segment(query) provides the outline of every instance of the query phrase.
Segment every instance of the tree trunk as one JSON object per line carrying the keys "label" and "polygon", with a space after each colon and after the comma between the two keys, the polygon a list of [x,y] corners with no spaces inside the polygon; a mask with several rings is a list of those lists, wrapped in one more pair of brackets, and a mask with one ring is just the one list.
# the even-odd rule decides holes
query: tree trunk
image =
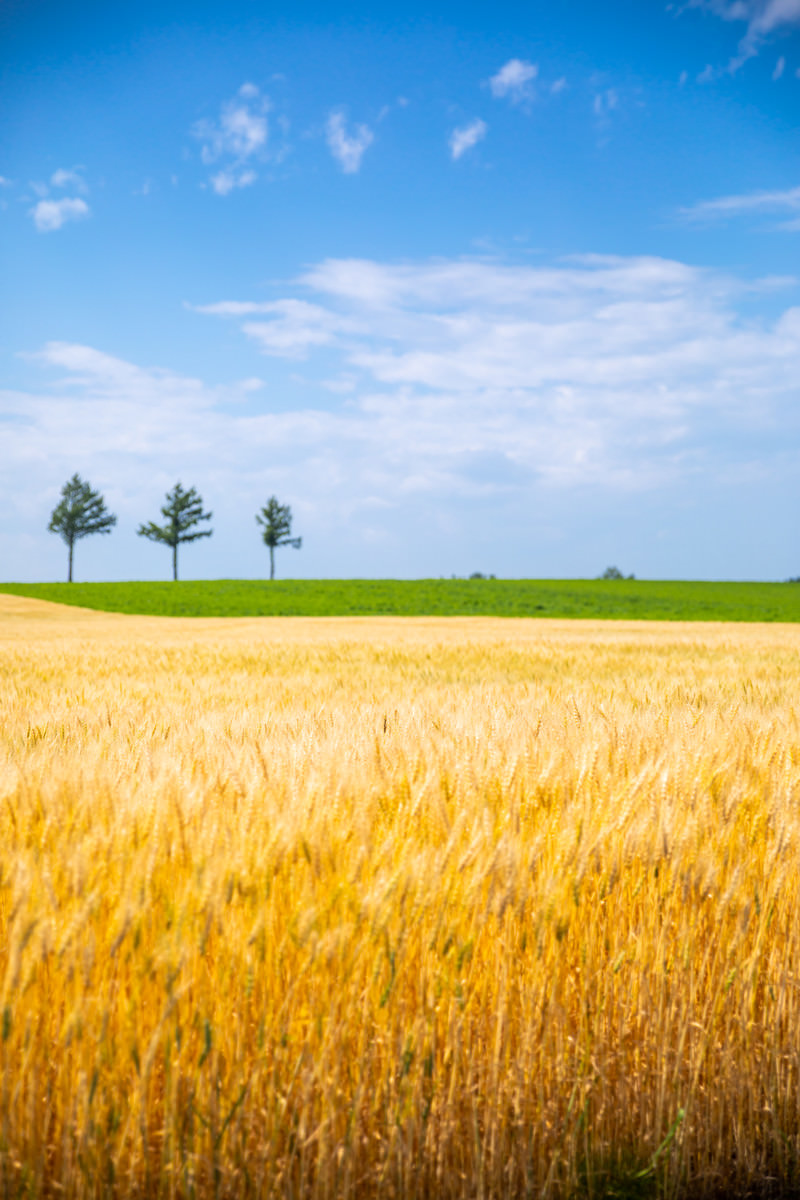
{"label": "tree trunk", "polygon": [[73,579],[73,548],[74,544],[71,540],[68,544],[69,548],[68,582],[72,583]]}
{"label": "tree trunk", "polygon": [[177,552],[177,541],[173,546],[173,580],[176,581],[178,580]]}
{"label": "tree trunk", "polygon": [[274,580],[274,546],[269,546],[270,554],[270,581]]}

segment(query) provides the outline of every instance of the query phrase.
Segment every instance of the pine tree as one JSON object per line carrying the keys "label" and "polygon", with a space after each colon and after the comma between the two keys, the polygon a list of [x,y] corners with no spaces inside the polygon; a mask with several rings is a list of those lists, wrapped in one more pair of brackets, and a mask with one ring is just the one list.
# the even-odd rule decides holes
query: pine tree
{"label": "pine tree", "polygon": [[170,493],[166,494],[166,504],[160,508],[161,514],[166,520],[165,524],[160,526],[151,521],[146,525],[142,524],[137,531],[138,535],[171,547],[173,552],[173,580],[178,581],[178,548],[180,544],[195,541],[212,535],[213,530],[193,530],[198,523],[212,519],[212,512],[204,513],[202,499],[193,487],[186,492],[179,481]]}
{"label": "pine tree", "polygon": [[297,549],[301,548],[303,538],[297,537],[291,537],[291,527],[292,517],[290,505],[281,505],[274,494],[255,518],[258,524],[262,526],[262,539],[269,548],[270,554],[270,580],[274,580],[274,552],[276,547],[289,545]]}
{"label": "pine tree", "polygon": [[60,535],[68,547],[68,581],[73,582],[73,563],[74,545],[77,540],[95,534],[108,534],[116,523],[118,517],[107,510],[103,496],[95,490],[76,473],[63,487],[60,502],[52,512],[48,530]]}

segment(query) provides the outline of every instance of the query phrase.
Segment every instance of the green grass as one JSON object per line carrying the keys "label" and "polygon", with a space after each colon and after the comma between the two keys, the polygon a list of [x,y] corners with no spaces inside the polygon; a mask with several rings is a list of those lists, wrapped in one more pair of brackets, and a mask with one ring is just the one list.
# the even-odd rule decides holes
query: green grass
{"label": "green grass", "polygon": [[241,580],[100,583],[0,584],[0,591],[99,610],[146,615],[193,616],[345,616],[368,615],[422,616],[481,616],[792,622],[800,621],[800,583],[560,580],[377,580],[293,580],[267,581]]}

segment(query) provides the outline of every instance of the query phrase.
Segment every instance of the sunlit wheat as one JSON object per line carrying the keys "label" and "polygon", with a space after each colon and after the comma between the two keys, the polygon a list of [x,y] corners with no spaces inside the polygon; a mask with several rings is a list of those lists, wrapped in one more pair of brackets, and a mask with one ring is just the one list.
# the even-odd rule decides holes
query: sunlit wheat
{"label": "sunlit wheat", "polygon": [[3,1196],[505,1197],[628,1194],[694,1195],[800,1186],[800,629],[783,627],[406,620],[169,621],[85,614],[3,596],[0,611],[0,1186]]}

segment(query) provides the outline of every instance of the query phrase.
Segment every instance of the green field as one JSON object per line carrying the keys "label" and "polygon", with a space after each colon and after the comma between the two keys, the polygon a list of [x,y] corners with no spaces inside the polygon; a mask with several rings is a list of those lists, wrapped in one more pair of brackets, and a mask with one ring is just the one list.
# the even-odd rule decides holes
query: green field
{"label": "green field", "polygon": [[459,579],[387,580],[232,580],[157,582],[0,584],[0,591],[103,611],[147,615],[214,617],[223,616],[357,616],[365,615],[424,616],[478,616],[790,622],[800,622],[800,583],[784,583],[649,581]]}

